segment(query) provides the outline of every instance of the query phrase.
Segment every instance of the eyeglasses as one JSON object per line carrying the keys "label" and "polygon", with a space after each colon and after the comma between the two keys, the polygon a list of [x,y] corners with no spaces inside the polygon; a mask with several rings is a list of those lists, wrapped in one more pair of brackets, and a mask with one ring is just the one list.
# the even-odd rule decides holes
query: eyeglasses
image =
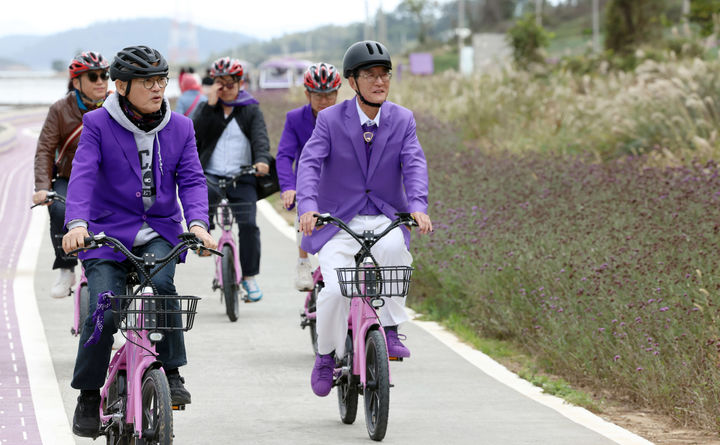
{"label": "eyeglasses", "polygon": [[320,102],[323,101],[328,101],[335,100],[337,96],[337,91],[327,92],[329,93],[311,92],[310,94],[311,98],[315,99],[315,100]]}
{"label": "eyeglasses", "polygon": [[363,72],[359,74],[359,77],[368,82],[375,82],[378,78],[384,82],[388,82],[392,77],[392,72],[384,72],[380,74],[375,75],[368,72]]}
{"label": "eyeglasses", "polygon": [[160,89],[165,88],[167,85],[169,80],[168,77],[160,77],[155,79],[149,78],[143,79],[143,86],[147,89],[149,90],[153,88],[156,83]]}
{"label": "eyeglasses", "polygon": [[217,84],[226,89],[232,89],[238,82],[239,81],[222,82],[224,81],[218,80],[216,79],[214,83]]}
{"label": "eyeglasses", "polygon": [[89,71],[87,74],[88,80],[92,83],[93,83],[97,82],[98,78],[102,80],[103,81],[107,81],[109,77],[108,72],[106,71],[100,71],[99,73],[95,71]]}

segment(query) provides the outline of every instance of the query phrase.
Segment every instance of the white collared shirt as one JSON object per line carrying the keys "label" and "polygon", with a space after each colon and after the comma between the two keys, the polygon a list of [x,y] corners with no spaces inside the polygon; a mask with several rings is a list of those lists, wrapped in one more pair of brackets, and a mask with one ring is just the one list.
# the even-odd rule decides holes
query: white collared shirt
{"label": "white collared shirt", "polygon": [[374,119],[370,119],[363,111],[360,106],[360,101],[359,97],[356,97],[356,105],[360,121],[360,125],[367,124],[374,124],[379,128],[380,121],[380,117],[382,108],[378,108],[378,112]]}

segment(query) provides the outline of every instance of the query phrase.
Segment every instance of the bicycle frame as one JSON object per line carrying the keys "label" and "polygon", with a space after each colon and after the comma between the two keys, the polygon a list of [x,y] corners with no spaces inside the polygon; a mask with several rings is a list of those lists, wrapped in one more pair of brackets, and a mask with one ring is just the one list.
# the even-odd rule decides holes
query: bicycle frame
{"label": "bicycle frame", "polygon": [[[137,331],[129,330],[126,337],[128,341],[115,353],[109,365],[108,377],[101,391],[100,417],[103,425],[110,424],[120,419],[114,419],[114,415],[107,415],[103,413],[103,407],[106,403],[110,388],[114,384],[119,372],[123,370],[126,371],[127,387],[127,402],[124,420],[126,424],[133,424],[136,436],[142,439],[142,399],[141,390],[143,377],[148,369],[158,368],[164,371],[162,365],[157,359],[155,344],[149,340],[148,333],[151,331],[145,330]],[[141,296],[153,296],[152,288],[146,287],[142,290]],[[143,320],[137,320],[138,326]]]}
{"label": "bicycle frame", "polygon": [[[222,217],[221,224],[221,235],[218,241],[218,250],[222,252],[226,245],[230,246],[233,254],[233,262],[235,271],[236,285],[239,286],[242,275],[242,271],[239,259],[239,250],[232,233],[233,218],[230,205],[228,200],[225,196],[218,206],[218,211],[216,216]],[[223,277],[221,272],[222,268],[222,259],[219,257],[215,257],[215,277],[218,287],[222,289],[223,283]]]}
{"label": "bicycle frame", "polygon": [[80,333],[80,327],[84,322],[86,320],[81,320],[81,306],[83,303],[81,297],[81,293],[84,286],[87,287],[87,279],[84,273],[84,268],[80,265],[81,276],[74,294],[74,318],[73,325],[71,328],[71,333],[77,337]]}

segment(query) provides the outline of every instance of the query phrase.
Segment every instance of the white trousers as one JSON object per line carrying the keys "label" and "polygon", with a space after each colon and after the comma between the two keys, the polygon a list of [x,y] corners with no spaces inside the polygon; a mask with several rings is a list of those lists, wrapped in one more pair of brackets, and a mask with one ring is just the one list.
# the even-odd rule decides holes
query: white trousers
{"label": "white trousers", "polygon": [[[360,244],[344,231],[340,231],[324,245],[318,253],[318,257],[325,285],[318,297],[316,313],[317,318],[318,350],[319,354],[328,354],[335,351],[337,357],[343,357],[345,348],[345,341],[347,334],[350,299],[342,296],[335,267],[355,267],[354,255],[360,250]],[[412,256],[406,247],[400,227],[394,229],[373,246],[371,251],[380,266],[411,266]],[[384,298],[385,304],[378,312],[381,324],[385,326],[394,326],[410,319],[405,310],[405,298],[401,297]],[[391,223],[390,219],[383,215],[373,216],[363,216],[359,215],[350,220],[349,227],[357,233],[369,230],[379,233]]]}

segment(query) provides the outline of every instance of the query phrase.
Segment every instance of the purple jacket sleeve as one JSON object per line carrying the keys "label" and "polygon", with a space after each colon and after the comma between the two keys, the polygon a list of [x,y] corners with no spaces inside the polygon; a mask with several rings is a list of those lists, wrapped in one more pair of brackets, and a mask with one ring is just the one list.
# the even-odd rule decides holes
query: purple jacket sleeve
{"label": "purple jacket sleeve", "polygon": [[301,215],[309,211],[318,211],[317,200],[321,169],[324,161],[330,152],[329,132],[325,114],[322,112],[318,114],[317,122],[311,137],[305,145],[301,155],[298,167],[297,192],[298,214]]}
{"label": "purple jacket sleeve", "polygon": [[286,116],[285,125],[278,146],[278,150],[276,160],[276,165],[281,193],[290,190],[296,190],[296,175],[293,169],[293,163],[295,162],[298,151],[299,139],[296,131],[290,117],[290,112]]}
{"label": "purple jacket sleeve", "polygon": [[405,132],[404,144],[400,155],[401,159],[403,175],[403,182],[408,202],[408,213],[419,212],[428,213],[428,183],[427,162],[416,134],[416,124],[414,118],[411,118],[408,126]]}
{"label": "purple jacket sleeve", "polygon": [[89,121],[86,114],[83,118],[83,130],[80,137],[76,154],[73,160],[73,165],[67,193],[66,201],[65,224],[73,220],[90,221],[90,203],[92,194],[86,192],[94,189],[101,160],[99,131],[93,123]]}
{"label": "purple jacket sleeve", "polygon": [[208,227],[209,223],[208,216],[208,199],[207,184],[198,155],[192,121],[186,118],[187,128],[184,146],[177,169],[177,179],[178,195],[182,204],[184,216],[189,227],[190,222],[197,220],[201,221]]}

